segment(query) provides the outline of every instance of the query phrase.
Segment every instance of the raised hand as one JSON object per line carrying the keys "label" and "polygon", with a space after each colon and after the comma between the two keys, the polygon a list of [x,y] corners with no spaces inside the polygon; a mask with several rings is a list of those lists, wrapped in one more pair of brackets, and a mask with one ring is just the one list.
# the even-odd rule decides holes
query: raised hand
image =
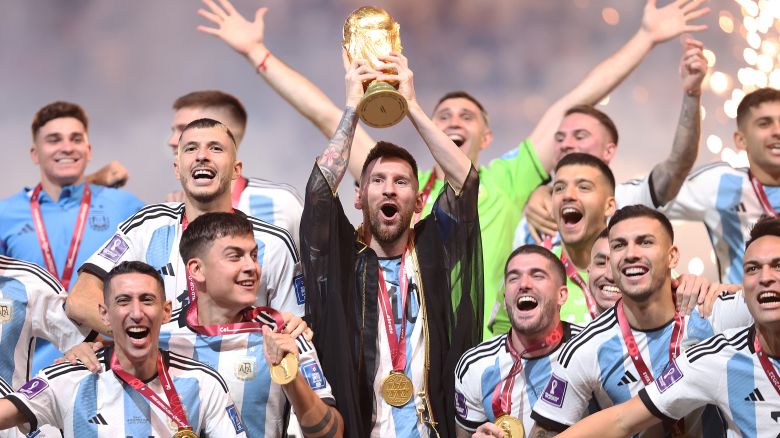
{"label": "raised hand", "polygon": [[391,53],[387,55],[378,57],[382,64],[376,67],[381,72],[376,80],[391,83],[398,83],[398,92],[405,97],[408,102],[412,102],[416,101],[416,95],[413,83],[413,73],[408,66],[408,61],[406,57],[399,53]]}
{"label": "raised hand", "polygon": [[203,25],[197,26],[198,31],[218,37],[239,53],[245,56],[249,57],[253,51],[266,50],[264,44],[264,18],[267,8],[262,6],[255,13],[255,20],[250,22],[239,13],[228,0],[218,0],[219,6],[212,0],[202,0],[208,9],[198,9],[197,13],[213,24],[217,28]]}
{"label": "raised hand", "polygon": [[707,29],[707,25],[696,25],[690,24],[691,21],[708,13],[710,8],[701,6],[707,0],[678,0],[660,9],[656,8],[656,0],[648,0],[645,6],[641,26],[641,30],[647,33],[654,44],[658,44],[680,35],[686,32],[697,32]]}
{"label": "raised hand", "polygon": [[342,58],[345,71],[346,99],[346,107],[356,108],[363,97],[365,89],[363,84],[370,82],[377,78],[378,74],[366,60],[359,59],[355,59],[350,62],[346,50],[342,50]]}
{"label": "raised hand", "polygon": [[682,42],[684,49],[684,53],[680,65],[680,72],[683,83],[683,89],[689,96],[697,96],[701,95],[701,85],[707,72],[707,62],[703,54],[703,42],[688,37],[683,39]]}

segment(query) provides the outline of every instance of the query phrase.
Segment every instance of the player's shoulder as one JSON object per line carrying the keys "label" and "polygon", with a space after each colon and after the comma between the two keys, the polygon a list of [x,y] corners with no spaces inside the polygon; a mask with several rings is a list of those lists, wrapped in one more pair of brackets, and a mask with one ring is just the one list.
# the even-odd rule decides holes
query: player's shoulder
{"label": "player's shoulder", "polygon": [[183,214],[185,208],[183,203],[176,202],[170,203],[160,203],[147,205],[139,210],[119,226],[119,230],[126,234],[145,225],[154,224],[165,222],[172,223],[179,221]]}
{"label": "player's shoulder", "polygon": [[694,363],[701,360],[712,359],[720,357],[730,357],[740,351],[750,354],[750,344],[755,334],[755,329],[753,325],[749,327],[738,328],[726,330],[722,333],[709,338],[690,348],[685,353],[690,363]]}
{"label": "player's shoulder", "polygon": [[42,287],[46,290],[59,294],[64,292],[62,287],[58,280],[47,271],[38,265],[33,263],[5,256],[0,255],[0,276],[17,278],[21,282],[27,286],[34,284]]}
{"label": "player's shoulder", "polygon": [[748,175],[749,168],[745,167],[733,167],[728,162],[721,161],[711,163],[702,165],[692,170],[686,179],[688,181],[704,181],[710,178],[718,178],[726,174],[730,174],[742,177],[747,177]]}
{"label": "player's shoulder", "polygon": [[162,354],[164,354],[169,368],[178,370],[180,374],[187,375],[191,375],[197,378],[201,382],[209,382],[215,385],[226,393],[228,393],[228,386],[220,374],[213,368],[206,364],[183,355],[171,351],[161,350]]}
{"label": "player's shoulder", "polygon": [[463,380],[465,376],[471,372],[480,371],[486,367],[494,363],[496,356],[506,349],[506,345],[508,334],[505,333],[489,339],[466,351],[461,357],[456,365],[455,376],[457,380]]}
{"label": "player's shoulder", "polygon": [[0,199],[0,211],[6,211],[14,209],[23,208],[29,209],[30,201],[30,188],[23,188],[23,189],[9,196]]}
{"label": "player's shoulder", "polygon": [[[66,385],[70,383],[77,384],[86,376],[91,375],[95,375],[80,361],[73,365],[68,361],[54,364],[42,369],[40,373],[50,382],[54,382],[58,385]],[[108,365],[112,349],[104,348],[95,353],[98,360],[103,370],[108,369]]]}
{"label": "player's shoulder", "polygon": [[[569,366],[574,356],[591,355],[595,355],[598,346],[603,342],[613,336],[618,325],[615,308],[614,306],[604,312],[574,335],[564,346],[559,355],[558,362],[565,368]],[[580,362],[582,359],[578,359],[574,362]]]}
{"label": "player's shoulder", "polygon": [[264,192],[263,193],[272,197],[288,198],[292,198],[302,205],[303,199],[297,189],[289,184],[276,182],[254,177],[249,177],[247,180],[247,185],[245,189],[250,195],[254,191]]}
{"label": "player's shoulder", "polygon": [[104,202],[108,202],[114,206],[139,209],[145,203],[132,193],[128,191],[118,188],[107,187],[99,185],[90,184],[90,187],[95,196]]}
{"label": "player's shoulder", "polygon": [[266,245],[275,243],[283,246],[287,252],[289,252],[296,262],[298,261],[298,253],[292,237],[289,231],[282,227],[261,220],[252,216],[246,215],[246,217],[252,225],[255,238],[265,243]]}

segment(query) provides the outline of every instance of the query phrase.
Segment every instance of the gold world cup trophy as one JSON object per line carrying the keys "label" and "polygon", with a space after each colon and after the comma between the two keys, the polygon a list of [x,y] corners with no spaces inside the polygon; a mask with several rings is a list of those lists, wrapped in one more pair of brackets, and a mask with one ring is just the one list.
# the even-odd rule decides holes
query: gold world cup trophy
{"label": "gold world cup trophy", "polygon": [[[400,40],[399,25],[386,11],[378,7],[364,6],[352,12],[345,22],[343,32],[343,46],[348,55],[350,62],[355,59],[362,59],[366,61],[375,69],[382,62],[377,58],[387,55],[392,52],[401,53],[402,48]],[[398,83],[388,83],[374,80],[363,84],[365,93],[357,109],[358,114],[362,121],[371,127],[382,128],[394,125],[403,119],[407,112],[407,101],[397,90]]]}

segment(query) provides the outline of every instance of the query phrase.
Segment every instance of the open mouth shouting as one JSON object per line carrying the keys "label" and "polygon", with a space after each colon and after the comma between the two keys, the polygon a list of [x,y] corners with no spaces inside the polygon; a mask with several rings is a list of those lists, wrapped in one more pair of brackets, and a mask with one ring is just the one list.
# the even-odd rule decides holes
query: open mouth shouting
{"label": "open mouth shouting", "polygon": [[397,206],[393,203],[388,202],[380,205],[380,216],[383,221],[388,222],[395,220],[399,215],[399,210]]}
{"label": "open mouth shouting", "polygon": [[126,334],[128,335],[131,345],[138,347],[141,347],[145,345],[146,341],[150,334],[149,328],[141,326],[131,326],[126,329]]}
{"label": "open mouth shouting", "polygon": [[560,216],[562,223],[563,227],[567,227],[575,226],[580,223],[584,216],[581,210],[577,207],[570,205],[568,205],[561,208],[560,212]]}
{"label": "open mouth shouting", "polygon": [[455,133],[447,133],[448,136],[453,142],[456,146],[460,147],[465,143],[465,139],[462,135]]}
{"label": "open mouth shouting", "polygon": [[211,183],[215,179],[216,175],[216,171],[212,169],[203,167],[200,167],[193,170],[191,174],[192,179],[196,185],[207,185]]}
{"label": "open mouth shouting", "polygon": [[529,312],[535,310],[539,305],[537,299],[528,295],[524,295],[517,298],[516,307],[520,312]]}
{"label": "open mouth shouting", "polygon": [[780,303],[780,293],[773,291],[766,291],[758,293],[757,300],[760,305],[770,307],[777,307]]}

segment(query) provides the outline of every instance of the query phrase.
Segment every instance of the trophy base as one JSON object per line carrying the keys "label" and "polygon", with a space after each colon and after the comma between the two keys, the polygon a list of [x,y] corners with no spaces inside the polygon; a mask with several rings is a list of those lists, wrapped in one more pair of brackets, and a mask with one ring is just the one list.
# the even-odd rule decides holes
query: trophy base
{"label": "trophy base", "polygon": [[362,100],[358,106],[357,111],[360,118],[366,125],[376,128],[383,128],[393,126],[402,120],[407,113],[407,103],[405,98],[392,85],[382,82],[373,82],[367,89]]}

